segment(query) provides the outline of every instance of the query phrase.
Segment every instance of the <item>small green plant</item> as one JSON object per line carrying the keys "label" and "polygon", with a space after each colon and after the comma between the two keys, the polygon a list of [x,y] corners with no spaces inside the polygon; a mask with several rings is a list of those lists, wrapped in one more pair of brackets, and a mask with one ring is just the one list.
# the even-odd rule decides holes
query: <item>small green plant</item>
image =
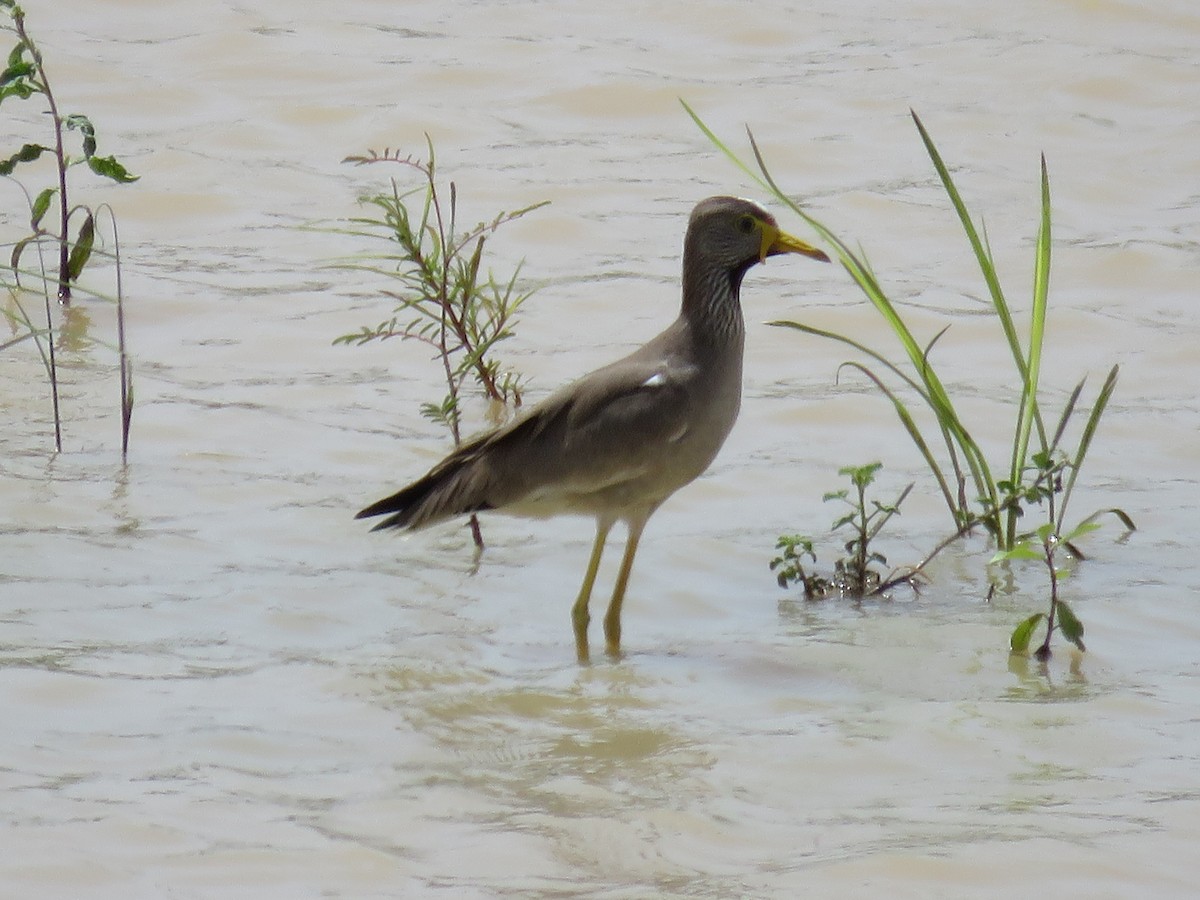
{"label": "small green plant", "polygon": [[1048,659],[1051,654],[1050,643],[1056,627],[1066,639],[1082,651],[1087,650],[1082,639],[1084,627],[1069,606],[1059,598],[1058,589],[1059,582],[1069,571],[1059,565],[1059,550],[1073,539],[1099,526],[1094,523],[1079,526],[1068,535],[1061,537],[1055,534],[1053,524],[1048,521],[1010,550],[997,553],[993,561],[1024,559],[1035,560],[1045,565],[1049,574],[1050,590],[1049,609],[1047,613],[1038,612],[1019,623],[1010,636],[1010,649],[1015,653],[1026,654],[1033,634],[1040,622],[1046,621],[1045,639],[1034,654],[1040,660]]}
{"label": "small green plant", "polygon": [[[0,345],[1,350],[27,339],[35,341],[43,361],[51,388],[56,450],[62,451],[62,431],[51,293],[63,304],[69,304],[78,280],[94,254],[97,238],[97,216],[106,211],[112,227],[116,278],[117,339],[122,433],[122,459],[127,458],[133,401],[131,367],[126,346],[120,258],[115,217],[107,205],[94,209],[85,205],[72,205],[69,196],[69,173],[81,164],[98,175],[120,184],[138,180],[112,156],[98,156],[95,127],[88,117],[80,113],[62,114],[51,86],[42,54],[26,28],[24,10],[12,0],[0,0],[0,9],[10,20],[0,27],[17,37],[0,77],[0,102],[40,97],[48,113],[52,138],[49,144],[29,142],[0,162],[0,175],[12,177],[18,168],[48,155],[54,160],[55,183],[33,195],[20,184],[28,206],[30,233],[13,244],[9,262],[17,281],[9,287],[11,304],[2,311],[12,327],[22,333]],[[20,299],[22,274],[38,279],[45,309],[45,328],[35,325]],[[52,276],[43,262],[36,270],[21,269],[22,259],[27,249],[36,246],[39,256],[46,245],[53,248],[56,259]],[[79,155],[67,151],[67,135],[76,132],[81,142]],[[46,224],[52,208],[56,213],[53,224]],[[104,298],[94,291],[85,291],[93,297]]]}
{"label": "small green plant", "polygon": [[[462,441],[460,402],[465,382],[473,379],[488,400],[501,407],[521,405],[523,381],[513,371],[503,368],[494,353],[496,345],[511,336],[514,316],[533,291],[518,289],[519,265],[508,279],[499,280],[482,266],[486,239],[504,225],[546,205],[546,201],[498,215],[463,231],[459,229],[457,188],[451,181],[445,191],[438,183],[433,142],[427,138],[428,157],[423,160],[388,150],[346,158],[356,165],[393,164],[415,173],[421,185],[405,190],[392,178],[386,190],[364,197],[361,202],[375,214],[352,219],[340,232],[385,243],[384,251],[339,264],[345,268],[383,277],[392,285],[382,292],[394,306],[390,318],[336,338],[333,343],[358,345],[395,338],[418,341],[432,347],[441,366],[447,392],[440,401],[421,404],[422,415],[449,428],[455,447]],[[476,516],[469,521],[477,548],[483,544]]]}
{"label": "small green plant", "polygon": [[882,463],[875,462],[862,466],[841,467],[838,474],[850,478],[851,488],[828,493],[823,498],[826,502],[836,500],[849,507],[849,511],[835,521],[832,527],[834,531],[846,527],[854,533],[844,546],[847,556],[838,562],[835,583],[846,593],[856,596],[861,596],[871,592],[880,584],[881,575],[871,567],[872,562],[887,566],[887,558],[871,548],[871,543],[888,521],[899,512],[900,506],[914,487],[911,483],[905,488],[894,503],[885,505],[872,500],[869,512],[865,492],[873,483]]}
{"label": "small green plant", "polygon": [[[865,257],[805,211],[776,184],[752,135],[748,135],[756,166],[747,165],[684,103],[684,108],[711,142],[748,176],[802,218],[833,247],[844,268],[887,323],[903,351],[906,366],[848,336],[791,321],[771,323],[846,344],[873,362],[876,367],[855,361],[844,364],[864,374],[891,403],[901,423],[926,464],[950,513],[954,530],[925,560],[880,588],[914,577],[942,548],[980,527],[987,532],[1002,556],[1026,546],[1041,533],[1021,530],[1018,525],[1027,508],[1062,493],[1057,512],[1051,512],[1043,548],[1062,544],[1065,534],[1077,537],[1091,529],[1077,527],[1064,533],[1063,517],[1073,486],[1117,380],[1118,366],[1112,366],[1089,415],[1075,454],[1065,459],[1059,472],[1047,462],[1055,457],[1084,385],[1081,380],[1068,400],[1052,439],[1045,425],[1039,393],[1050,275],[1051,227],[1049,177],[1044,157],[1041,162],[1041,211],[1034,261],[1033,293],[1027,342],[1021,342],[1010,305],[999,282],[990,247],[976,226],[935,144],[915,112],[912,119],[978,262],[997,321],[1014,363],[1018,389],[1012,440],[1006,461],[1007,477],[998,477],[985,452],[957,410],[951,394],[938,374],[932,355],[946,327],[924,342],[917,340],[897,305],[887,295]],[[1056,610],[1059,626],[1069,638],[1067,619],[1078,622],[1055,597],[1048,619],[1052,633]],[[905,394],[912,393],[932,416],[932,425],[921,425]],[[1104,510],[1116,516],[1132,530],[1132,521],[1122,510]],[[1052,550],[1048,560],[1053,579],[1055,570]],[[1052,594],[1056,595],[1057,581],[1051,580]],[[1068,470],[1066,483],[1059,475]]]}
{"label": "small green plant", "polygon": [[883,463],[875,462],[860,466],[851,466],[840,468],[838,474],[850,480],[850,487],[827,493],[823,497],[824,502],[837,501],[849,509],[832,523],[831,530],[849,529],[853,534],[843,545],[844,555],[835,561],[833,578],[827,579],[805,568],[805,557],[814,568],[817,560],[812,539],[799,535],[781,535],[775,547],[782,553],[771,561],[770,567],[782,588],[791,583],[800,584],[807,599],[818,599],[835,593],[847,596],[862,597],[878,590],[883,577],[873,564],[887,565],[887,558],[873,548],[873,542],[888,521],[900,512],[900,506],[914,487],[910,483],[892,504],[884,504],[872,499],[868,504],[867,491],[874,482]]}
{"label": "small green plant", "polygon": [[[1097,416],[1094,409],[1074,458],[1059,452],[1034,454],[1033,463],[1039,474],[1027,500],[1045,507],[1045,521],[1031,532],[1024,533],[1013,548],[995,553],[992,563],[1031,560],[1046,567],[1050,586],[1049,608],[1046,613],[1035,613],[1017,625],[1010,637],[1010,649],[1017,654],[1026,654],[1038,624],[1046,623],[1045,639],[1035,652],[1037,659],[1045,661],[1051,654],[1050,643],[1056,629],[1082,652],[1086,650],[1083,640],[1084,626],[1069,606],[1059,596],[1059,582],[1071,573],[1061,560],[1064,552],[1079,560],[1086,558],[1077,545],[1078,539],[1100,527],[1095,520],[1105,514],[1113,514],[1131,531],[1134,524],[1121,509],[1100,510],[1077,524],[1070,531],[1064,531],[1065,508],[1073,490],[1078,466],[1092,435]],[[1054,444],[1061,438],[1061,423]]]}
{"label": "small green plant", "polygon": [[[54,158],[58,184],[41,190],[31,202],[30,235],[15,244],[11,258],[12,268],[18,269],[23,252],[29,244],[50,239],[56,246],[58,255],[57,296],[63,303],[70,302],[73,286],[91,257],[95,239],[95,212],[86,206],[72,206],[69,199],[68,172],[82,163],[94,173],[118,183],[137,181],[113,156],[99,157],[94,125],[87,116],[80,114],[61,114],[45,68],[43,56],[26,29],[24,11],[12,0],[0,0],[0,9],[8,14],[11,22],[3,27],[16,35],[17,41],[8,56],[6,67],[0,77],[0,103],[11,98],[26,100],[38,95],[43,99],[50,117],[53,140],[51,145],[27,143],[0,163],[0,175],[11,176],[19,165],[33,162],[48,153]],[[66,151],[67,132],[77,132],[80,138],[81,155],[75,157]],[[43,223],[53,204],[57,211],[57,231]],[[72,238],[72,222],[75,218],[80,220]]]}
{"label": "small green plant", "polygon": [[[821,576],[805,568],[806,565],[816,566],[817,561],[813,541],[804,535],[780,535],[775,546],[782,553],[770,561],[770,569],[775,572],[779,587],[785,588],[792,583],[801,585],[805,598],[810,600],[824,597],[830,590],[829,582]],[[809,562],[805,564],[805,557]]]}

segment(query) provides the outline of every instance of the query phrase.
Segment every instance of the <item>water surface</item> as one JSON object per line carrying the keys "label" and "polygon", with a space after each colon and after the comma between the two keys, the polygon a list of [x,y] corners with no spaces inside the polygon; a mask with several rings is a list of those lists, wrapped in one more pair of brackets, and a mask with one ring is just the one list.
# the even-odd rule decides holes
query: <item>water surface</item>
{"label": "water surface", "polygon": [[[1194,550],[1198,503],[1195,278],[1200,220],[1200,17],[1189,3],[1022,2],[997,13],[973,3],[728,4],[350,3],[328,6],[74,0],[27,5],[64,108],[94,118],[104,153],[117,153],[143,179],[122,189],[79,178],[79,201],[112,201],[120,220],[138,400],[130,465],[120,466],[109,306],[84,300],[69,312],[77,342],[63,350],[66,452],[52,456],[40,364],[27,344],[0,354],[5,416],[0,503],[2,895],[15,897],[970,896],[1190,896],[1200,829]],[[785,184],[856,242],[928,334],[953,321],[938,351],[986,439],[1002,458],[1012,378],[969,256],[907,116],[918,109],[981,215],[1012,297],[1030,284],[1039,152],[1051,166],[1056,222],[1047,398],[1121,363],[1121,383],[1089,460],[1077,511],[1121,505],[1141,528],[1124,542],[1111,525],[1087,542],[1093,557],[1063,588],[1088,627],[1086,657],[1060,650],[1045,671],[1006,655],[1008,629],[1042,603],[1037,572],[1017,570],[1015,591],[987,604],[982,540],[947,553],[925,591],[888,602],[807,604],[777,589],[765,565],[780,531],[823,531],[838,466],[883,457],[885,491],[922,476],[918,459],[880,398],[835,374],[842,349],[757,324],[788,316],[885,342],[883,327],[837,268],[775,258],[747,278],[748,375],[742,420],[711,472],[656,515],[642,545],[625,615],[627,658],[576,665],[567,617],[592,537],[588,521],[485,520],[489,548],[476,570],[465,530],[450,526],[401,540],[367,534],[351,513],[438,459],[446,439],[416,408],[439,394],[436,369],[416,346],[331,347],[331,338],[391,314],[375,282],[324,265],[358,244],[295,226],[356,214],[355,196],[387,176],[339,162],[370,147],[421,153],[428,132],[471,220],[547,198],[554,202],[490,243],[498,273],[525,257],[527,277],[541,286],[505,351],[539,395],[653,334],[675,314],[681,230],[692,204],[711,193],[754,193],[681,114],[680,95],[732,140],[751,124]],[[919,558],[946,530],[936,499],[923,482],[885,551],[895,562]],[[4,104],[5,147],[44,124],[37,113]],[[3,227],[7,240],[23,228],[12,188]]]}

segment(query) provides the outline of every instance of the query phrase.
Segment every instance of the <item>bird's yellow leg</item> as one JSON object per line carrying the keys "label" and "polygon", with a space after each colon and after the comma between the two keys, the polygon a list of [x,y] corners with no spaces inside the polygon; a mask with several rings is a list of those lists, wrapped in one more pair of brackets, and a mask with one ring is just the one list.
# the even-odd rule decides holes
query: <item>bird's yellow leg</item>
{"label": "bird's yellow leg", "polygon": [[589,659],[589,652],[587,632],[590,619],[588,608],[590,597],[597,574],[607,537],[612,525],[612,521],[598,520],[596,535],[591,555],[580,592],[571,612],[579,661],[585,664]]}
{"label": "bird's yellow leg", "polygon": [[620,652],[621,624],[620,620],[624,597],[637,547],[646,522],[646,517],[629,521],[629,533],[625,550],[618,574],[612,598],[604,619],[604,629],[606,640],[606,650],[610,656],[619,656]]}

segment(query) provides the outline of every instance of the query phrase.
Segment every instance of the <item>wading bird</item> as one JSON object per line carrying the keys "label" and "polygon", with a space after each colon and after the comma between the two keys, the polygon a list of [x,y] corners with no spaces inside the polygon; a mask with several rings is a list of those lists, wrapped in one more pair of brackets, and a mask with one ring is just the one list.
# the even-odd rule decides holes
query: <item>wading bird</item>
{"label": "wading bird", "polygon": [[373,529],[418,529],[457,516],[487,510],[538,517],[580,513],[596,518],[596,538],[572,615],[579,660],[588,660],[588,605],[607,537],[615,522],[624,521],[629,535],[604,623],[607,652],[619,656],[622,606],[634,558],[646,521],[669,496],[701,474],[714,459],[735,422],[740,406],[745,327],[739,297],[743,277],[752,266],[775,254],[796,253],[827,262],[825,253],[781,231],[770,213],[748,200],[714,196],[699,203],[691,214],[684,242],[681,314],[667,329],[631,354],[568,385],[506,425],[464,443],[416,482],[358,512],[357,518],[388,516]]}

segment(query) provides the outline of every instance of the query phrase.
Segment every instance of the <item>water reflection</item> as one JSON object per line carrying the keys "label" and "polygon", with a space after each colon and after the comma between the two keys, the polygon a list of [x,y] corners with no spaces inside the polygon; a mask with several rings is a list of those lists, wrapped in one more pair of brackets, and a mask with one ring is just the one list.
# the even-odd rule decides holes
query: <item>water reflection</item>
{"label": "water reflection", "polygon": [[[1008,669],[1018,682],[1005,692],[1005,699],[1028,702],[1066,702],[1086,699],[1094,693],[1084,672],[1084,655],[1073,648],[1058,648],[1049,660],[1039,660],[1029,656],[1014,653],[1009,655]],[[1061,671],[1063,657],[1068,661],[1065,673]]]}
{"label": "water reflection", "polygon": [[57,347],[60,352],[81,353],[91,346],[92,340],[90,333],[92,319],[83,302],[75,302],[63,308],[57,331]]}
{"label": "water reflection", "polygon": [[550,830],[559,817],[593,817],[661,804],[687,791],[712,763],[712,756],[676,727],[645,694],[652,680],[626,665],[605,665],[541,674],[531,684],[480,672],[393,668],[380,677],[374,700],[399,713],[410,727],[434,742],[437,759],[423,777],[468,785],[496,801],[508,816],[549,817],[534,827]]}

